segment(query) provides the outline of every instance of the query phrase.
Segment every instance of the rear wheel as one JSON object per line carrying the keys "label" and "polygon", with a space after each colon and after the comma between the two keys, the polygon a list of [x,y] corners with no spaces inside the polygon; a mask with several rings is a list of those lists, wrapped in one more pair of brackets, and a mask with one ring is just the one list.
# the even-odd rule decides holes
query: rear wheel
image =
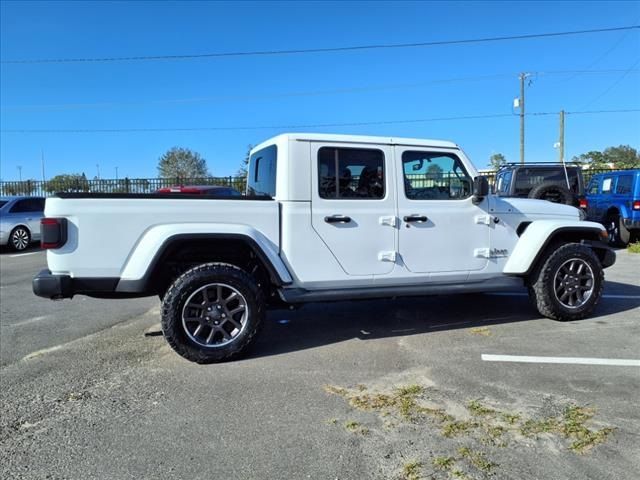
{"label": "rear wheel", "polygon": [[169,345],[179,354],[189,360],[199,363],[212,363],[236,358],[247,347],[257,332],[265,314],[264,297],[256,282],[248,273],[232,265],[216,263],[209,263],[190,269],[173,282],[164,296],[162,303],[162,330]]}
{"label": "rear wheel", "polygon": [[591,314],[601,297],[604,284],[604,273],[600,262],[593,250],[584,245],[571,243],[550,249],[548,256],[540,268],[535,271],[531,279],[529,291],[532,301],[541,315],[555,320],[566,321],[581,319]]}
{"label": "rear wheel", "polygon": [[11,233],[9,239],[9,243],[12,249],[18,251],[22,251],[26,249],[29,245],[31,240],[30,232],[27,228],[22,226],[17,226]]}
{"label": "rear wheel", "polygon": [[629,230],[624,225],[622,217],[618,214],[612,214],[607,217],[605,224],[609,237],[609,242],[612,246],[621,247],[626,247],[630,241],[631,235]]}

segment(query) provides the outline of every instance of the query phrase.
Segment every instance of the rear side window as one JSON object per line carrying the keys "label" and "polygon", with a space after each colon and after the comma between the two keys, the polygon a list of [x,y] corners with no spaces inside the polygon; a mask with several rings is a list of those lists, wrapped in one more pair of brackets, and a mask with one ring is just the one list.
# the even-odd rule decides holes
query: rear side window
{"label": "rear side window", "polygon": [[32,212],[39,212],[44,210],[44,199],[33,198],[31,199],[24,199],[16,202],[11,209],[11,213]]}
{"label": "rear side window", "polygon": [[370,149],[321,147],[318,153],[318,188],[320,197],[326,199],[381,199],[385,196],[384,179],[384,153],[380,150]]}
{"label": "rear side window", "polygon": [[630,194],[632,186],[633,181],[633,177],[630,175],[619,176],[618,178],[615,191],[616,194]]}
{"label": "rear side window", "polygon": [[406,198],[413,200],[450,200],[463,199],[469,197],[472,191],[472,179],[467,173],[458,157],[450,153],[415,151],[404,151],[402,157],[405,190]]}
{"label": "rear side window", "polygon": [[[563,168],[519,168],[517,172],[514,192],[516,196],[527,196],[530,190],[541,183],[550,182],[566,185],[567,179]],[[567,174],[569,181],[570,189],[576,194],[579,190],[578,172],[576,168],[567,168]]]}
{"label": "rear side window", "polygon": [[247,195],[267,196],[274,197],[276,193],[277,148],[274,144],[254,153],[250,158],[250,171],[248,174]]}
{"label": "rear side window", "polygon": [[599,182],[597,178],[591,180],[588,189],[587,193],[593,195],[598,194],[599,186]]}
{"label": "rear side window", "polygon": [[602,183],[602,193],[605,194],[610,194],[612,190],[612,186],[613,180],[611,177],[604,178],[604,179]]}

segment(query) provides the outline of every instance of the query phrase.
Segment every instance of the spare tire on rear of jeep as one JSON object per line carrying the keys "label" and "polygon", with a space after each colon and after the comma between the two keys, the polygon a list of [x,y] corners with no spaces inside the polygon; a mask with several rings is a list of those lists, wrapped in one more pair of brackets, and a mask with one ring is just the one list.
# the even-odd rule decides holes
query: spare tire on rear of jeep
{"label": "spare tire on rear of jeep", "polygon": [[576,196],[569,190],[565,184],[557,182],[544,182],[531,189],[527,198],[547,200],[556,203],[571,205],[576,205]]}

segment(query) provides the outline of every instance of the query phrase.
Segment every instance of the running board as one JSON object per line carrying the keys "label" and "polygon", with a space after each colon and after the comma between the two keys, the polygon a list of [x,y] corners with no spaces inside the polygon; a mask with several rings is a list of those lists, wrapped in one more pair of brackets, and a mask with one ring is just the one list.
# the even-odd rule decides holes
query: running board
{"label": "running board", "polygon": [[468,283],[444,284],[431,285],[427,284],[398,286],[333,289],[309,290],[298,288],[282,288],[277,291],[284,302],[293,304],[297,303],[356,300],[397,297],[456,294],[461,293],[478,293],[513,290],[521,290],[523,286],[523,278],[506,276],[485,281]]}

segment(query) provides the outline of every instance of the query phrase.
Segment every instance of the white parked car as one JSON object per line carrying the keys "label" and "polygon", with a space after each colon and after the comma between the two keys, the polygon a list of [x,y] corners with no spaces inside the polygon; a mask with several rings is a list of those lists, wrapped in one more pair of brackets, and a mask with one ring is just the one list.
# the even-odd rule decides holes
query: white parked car
{"label": "white parked car", "polygon": [[34,277],[33,292],[47,298],[69,298],[77,294],[108,298],[153,295],[162,297],[162,327],[166,340],[182,357],[204,363],[234,358],[251,342],[268,308],[312,302],[467,292],[491,292],[526,286],[541,315],[558,320],[580,319],[591,313],[601,297],[604,279],[603,269],[615,263],[615,255],[603,242],[608,234],[600,224],[585,221],[577,208],[539,200],[490,196],[488,184],[456,144],[447,141],[343,135],[287,134],[270,139],[251,150],[246,196],[226,199],[197,196],[174,198],[149,195],[67,193],[47,200],[42,228],[49,269]]}
{"label": "white parked car", "polygon": [[40,240],[40,221],[44,214],[45,199],[41,197],[0,197],[0,245],[5,245],[17,251],[23,251],[33,242]]}

